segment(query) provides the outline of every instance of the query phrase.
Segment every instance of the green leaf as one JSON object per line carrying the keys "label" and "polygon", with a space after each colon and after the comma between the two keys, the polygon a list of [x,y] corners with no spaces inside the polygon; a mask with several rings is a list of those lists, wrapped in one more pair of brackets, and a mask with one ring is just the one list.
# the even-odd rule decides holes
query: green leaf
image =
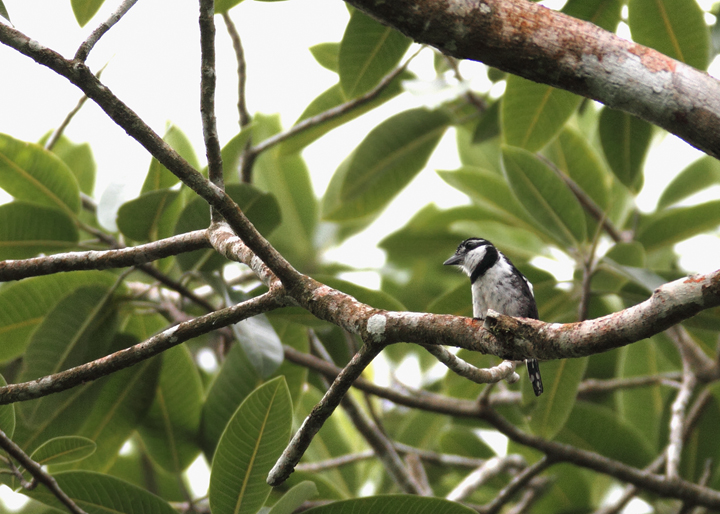
{"label": "green leaf", "polygon": [[477,512],[461,504],[439,498],[404,495],[388,495],[386,496],[377,496],[347,500],[332,503],[305,511],[308,514],[346,514],[362,512],[364,514],[396,514],[419,513],[448,514],[469,514]]}
{"label": "green leaf", "polygon": [[226,357],[221,369],[209,390],[202,410],[200,438],[200,444],[208,460],[212,459],[218,441],[224,428],[242,402],[261,382],[260,378],[248,359],[240,345],[233,345]]}
{"label": "green leaf", "polygon": [[565,246],[578,248],[587,239],[584,213],[578,201],[560,177],[531,153],[523,149],[505,146],[502,151],[504,172],[514,194],[536,223],[536,225]]}
{"label": "green leaf", "polygon": [[185,470],[197,456],[200,450],[197,441],[199,430],[203,396],[202,384],[191,354],[184,344],[165,351],[162,355],[162,368],[153,402],[138,429],[148,453],[164,470],[174,473],[179,473]]}
{"label": "green leaf", "polygon": [[59,274],[29,278],[17,283],[6,286],[0,290],[0,336],[2,340],[0,347],[0,361],[6,361],[15,358],[23,353],[32,334],[60,299],[85,285],[98,284],[109,288],[116,281],[116,277],[110,272],[91,271],[78,271],[78,272]]}
{"label": "green leaf", "polygon": [[35,144],[23,142],[4,134],[0,134],[0,187],[16,199],[62,210],[72,217],[79,212],[81,206],[78,183],[70,169],[59,157]]}
{"label": "green leaf", "polygon": [[242,0],[217,0],[215,3],[215,13],[220,14],[225,13],[233,7],[242,2]]}
{"label": "green leaf", "polygon": [[651,47],[673,58],[702,70],[706,69],[709,57],[710,41],[709,29],[704,20],[704,12],[695,0],[630,0],[628,4],[628,22],[632,35],[633,40],[643,45]]}
{"label": "green leaf", "polygon": [[[297,155],[282,155],[277,147],[265,151],[256,160],[253,173],[255,186],[274,194],[281,208],[282,223],[272,235],[270,241],[292,264],[302,270],[302,265],[312,263],[316,255],[313,242],[317,218],[317,202],[313,191],[308,169],[302,158]],[[253,133],[253,143],[255,144],[279,132],[281,127],[278,116],[264,116],[257,113]]]}
{"label": "green leaf", "polygon": [[566,126],[558,137],[547,149],[548,154],[558,168],[567,174],[598,207],[605,210],[609,203],[609,176],[600,157],[585,138],[577,131]]}
{"label": "green leaf", "polygon": [[662,194],[658,202],[658,210],[665,208],[713,185],[720,184],[720,161],[712,157],[706,155],[693,162],[677,175],[665,189]]}
{"label": "green leaf", "polygon": [[[537,405],[533,411],[529,424],[533,433],[546,439],[553,439],[562,429],[569,417],[575,405],[575,399],[577,395],[577,388],[585,373],[588,359],[586,358],[568,359],[542,362],[540,366],[544,387],[544,392],[536,401]],[[529,380],[525,380],[523,384],[524,395],[531,395]]]}
{"label": "green leaf", "polygon": [[[241,129],[241,131],[230,139],[221,150],[221,155],[223,163],[224,179],[226,185],[238,183],[240,180],[238,170],[243,153],[251,139],[254,125],[251,123]],[[207,177],[207,168],[205,168],[202,173]]]}
{"label": "green leaf", "polygon": [[507,80],[507,84],[501,107],[501,123],[504,143],[534,152],[539,150],[554,138],[581,102],[582,98],[569,92],[531,81],[511,74]]}
{"label": "green leaf", "polygon": [[97,446],[95,442],[87,438],[78,436],[61,436],[49,440],[42,444],[32,453],[31,458],[39,464],[44,466],[77,462],[86,458],[93,454],[96,450]]}
{"label": "green leaf", "polygon": [[246,319],[232,326],[233,333],[240,344],[249,360],[260,377],[265,379],[275,372],[282,362],[284,357],[282,343],[265,315],[260,314]]}
{"label": "green leaf", "polygon": [[604,107],[600,115],[599,128],[600,139],[606,159],[616,177],[628,188],[635,194],[642,188],[643,182],[642,168],[650,143],[652,135],[652,125],[629,114]]}
{"label": "green leaf", "polygon": [[[54,477],[62,491],[66,494],[82,509],[89,514],[107,514],[112,513],[135,514],[177,514],[176,510],[171,507],[166,501],[141,488],[114,477],[93,472],[83,471],[70,471],[55,474]],[[32,490],[24,492],[27,496],[66,513],[67,509],[46,487],[38,487]]]}
{"label": "green leaf", "polygon": [[23,259],[33,257],[41,253],[50,254],[56,253],[76,247],[79,240],[79,232],[73,220],[63,211],[21,201],[14,201],[0,206],[0,260],[11,259]]}
{"label": "green leaf", "polygon": [[450,122],[448,115],[440,110],[431,111],[423,107],[402,112],[384,121],[370,132],[346,161],[341,165],[332,178],[324,199],[323,208],[323,218],[338,221],[361,218],[379,213],[424,167]]}
{"label": "green leaf", "polygon": [[144,193],[139,197],[123,204],[117,212],[117,227],[127,237],[135,241],[149,241],[158,239],[161,224],[164,214],[178,197],[179,191],[164,189]]}
{"label": "green leaf", "polygon": [[[147,193],[151,191],[170,188],[179,182],[179,178],[174,175],[164,166],[153,157],[149,169],[141,190],[141,194]],[[170,125],[162,139],[191,165],[194,169],[199,169],[199,164],[193,148],[187,136],[175,125]]]}
{"label": "green leaf", "polygon": [[662,247],[674,244],[704,232],[711,230],[720,225],[720,199],[693,206],[671,208],[651,214],[642,224],[636,239],[641,242],[647,250],[656,250]]}
{"label": "green leaf", "polygon": [[2,1],[0,0],[0,15],[9,21],[11,21],[7,10]]}
{"label": "green leaf", "polygon": [[616,413],[609,408],[600,405],[577,401],[567,421],[556,441],[567,443],[579,448],[589,450],[638,468],[646,466],[652,459],[654,455],[653,449],[645,437],[633,426],[618,417]]}
{"label": "green leaf", "polygon": [[488,107],[482,114],[473,132],[472,139],[472,144],[478,144],[494,138],[500,134],[500,110],[501,100],[498,100],[491,103]]}
{"label": "green leaf", "polygon": [[251,393],[240,406],[226,427],[219,442],[212,464],[209,492],[209,501],[213,514],[239,514],[246,513],[255,514],[264,503],[272,489],[266,482],[267,475],[287,443],[289,438],[292,421],[292,406],[290,396],[284,377],[279,377],[264,384]]}
{"label": "green leaf", "polygon": [[621,19],[621,11],[624,3],[623,0],[569,0],[562,9],[562,12],[576,18],[591,22],[610,32],[615,32],[618,24]]}
{"label": "green leaf", "polygon": [[313,56],[320,65],[329,70],[338,73],[339,67],[339,61],[340,43],[334,42],[328,42],[324,43],[320,43],[310,47],[309,49]]}
{"label": "green leaf", "polygon": [[[305,130],[300,131],[283,142],[280,146],[280,154],[290,154],[298,152],[331,130],[352,120],[397,96],[403,92],[402,82],[415,76],[411,73],[405,70],[396,77],[376,96],[371,100],[358,105],[342,114],[320,122]],[[345,103],[347,99],[339,83],[332,86],[313,100],[303,112],[296,122],[296,125],[305,120],[322,114]]]}
{"label": "green leaf", "polygon": [[104,2],[104,0],[71,0],[72,9],[79,26],[83,27],[97,12]]}
{"label": "green leaf", "polygon": [[354,98],[370,90],[379,83],[381,79],[395,67],[406,52],[412,41],[408,38],[389,26],[379,23],[359,10],[355,10],[352,14],[340,44],[338,66],[341,84],[346,98]]}
{"label": "green leaf", "polygon": [[[226,192],[239,206],[247,217],[260,232],[267,237],[281,224],[281,208],[273,194],[265,192],[250,184],[244,183],[226,185]],[[174,234],[180,234],[195,230],[206,229],[210,223],[210,211],[206,201],[200,198],[194,198],[183,210],[178,219],[174,229]],[[203,271],[210,271],[221,268],[227,261],[227,259],[211,249],[183,253],[177,256],[178,263],[184,271],[195,269]]]}
{"label": "green leaf", "polygon": [[318,495],[318,489],[314,482],[308,481],[302,481],[293,487],[282,496],[269,511],[268,514],[292,514],[306,501],[313,497]]}
{"label": "green leaf", "polygon": [[[53,147],[51,151],[65,162],[75,176],[81,191],[87,195],[92,196],[94,190],[96,174],[96,164],[89,143],[76,144],[70,141],[66,136],[62,135]],[[41,138],[39,144],[44,145],[45,141],[52,135],[49,132],[45,137]]]}
{"label": "green leaf", "polygon": [[[2,430],[8,438],[12,438],[14,434],[16,422],[15,409],[13,404],[8,404],[0,406],[0,430]],[[5,387],[7,383],[2,375],[0,375],[0,387]]]}

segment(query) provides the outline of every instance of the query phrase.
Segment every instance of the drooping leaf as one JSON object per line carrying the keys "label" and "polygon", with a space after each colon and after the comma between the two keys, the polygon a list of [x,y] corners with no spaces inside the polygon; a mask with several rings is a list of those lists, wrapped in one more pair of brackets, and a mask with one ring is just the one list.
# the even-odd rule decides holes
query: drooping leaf
{"label": "drooping leaf", "polygon": [[141,196],[122,205],[117,214],[117,227],[127,237],[135,241],[148,241],[158,239],[164,215],[179,196],[178,191],[163,189],[142,194]]}
{"label": "drooping leaf", "polygon": [[61,210],[72,216],[79,212],[81,204],[78,184],[72,172],[68,167],[59,157],[35,144],[23,142],[4,134],[0,134],[0,187],[16,199],[25,201]]}
{"label": "drooping leaf", "polygon": [[6,361],[16,357],[23,353],[32,333],[43,321],[45,317],[58,302],[66,295],[85,285],[97,284],[109,288],[117,279],[111,272],[89,271],[76,272],[29,278],[17,283],[4,287],[0,292],[0,336],[2,340],[0,347],[0,361]]}
{"label": "drooping leaf", "polygon": [[97,12],[104,2],[104,0],[71,0],[72,9],[79,26],[83,27]]}
{"label": "drooping leaf", "polygon": [[[15,413],[15,409],[13,404],[9,404],[0,406],[0,429],[5,433],[7,437],[12,439],[15,429],[16,420]],[[0,387],[5,387],[7,383],[2,375],[0,375]]]}
{"label": "drooping leaf", "polygon": [[339,501],[305,511],[309,514],[346,514],[354,512],[361,512],[365,514],[407,514],[408,512],[442,514],[471,514],[475,511],[461,504],[440,498],[403,495],[389,495],[385,496],[377,496]]}
{"label": "drooping leaf", "polygon": [[[66,494],[82,509],[89,514],[106,514],[110,513],[137,514],[149,513],[160,514],[174,514],[178,512],[164,500],[146,490],[114,477],[98,473],[86,471],[69,471],[55,474],[54,477],[62,491]],[[36,500],[61,511],[68,511],[50,490],[44,487],[37,487],[24,493]]]}
{"label": "drooping leaf", "polygon": [[0,1],[0,16],[4,17],[6,20],[11,21],[7,10],[1,0]]}
{"label": "drooping leaf", "polygon": [[329,220],[340,221],[360,218],[379,213],[412,179],[425,165],[450,122],[448,115],[442,111],[419,108],[400,113],[386,120],[370,132],[363,141],[335,173],[325,195],[323,206],[323,217]]}
{"label": "drooping leaf", "polygon": [[629,114],[604,107],[600,115],[599,128],[600,139],[606,159],[616,177],[629,189],[635,194],[642,188],[643,182],[642,168],[652,135],[652,125]]}
{"label": "drooping leaf", "polygon": [[[244,183],[226,185],[226,193],[234,200],[257,229],[266,237],[270,235],[274,229],[280,225],[281,219],[281,208],[273,194],[265,192],[250,184]],[[195,230],[201,230],[207,228],[210,223],[210,211],[206,202],[199,198],[195,198],[183,210],[178,219],[174,229],[175,235]],[[178,262],[183,270],[196,269],[206,271],[218,269],[228,261],[212,249],[183,253],[177,256]]]}
{"label": "drooping leaf", "polygon": [[532,152],[538,151],[555,137],[568,119],[580,104],[582,98],[572,93],[543,84],[533,82],[515,75],[510,75],[507,80],[506,90],[502,100],[501,111],[501,124],[504,143],[525,149]]}
{"label": "drooping leaf", "polygon": [[31,458],[36,462],[44,466],[51,465],[71,463],[82,460],[90,456],[96,451],[97,447],[95,442],[87,438],[79,436],[61,436],[48,440],[41,445],[32,453]]}
{"label": "drooping leaf", "polygon": [[33,257],[41,253],[51,254],[74,248],[79,240],[79,232],[73,220],[63,211],[22,201],[14,201],[0,206],[0,260],[11,259],[23,259]]}
{"label": "drooping leaf", "polygon": [[[530,421],[530,427],[535,434],[547,439],[552,439],[561,431],[568,419],[574,406],[578,386],[584,375],[587,365],[588,358],[580,358],[578,359],[567,359],[544,362],[540,364],[544,387],[544,393],[536,399],[537,404],[534,409]],[[529,380],[524,380],[523,385],[524,394],[531,395],[529,384]],[[519,370],[524,374],[520,375],[525,378],[527,374],[524,370]]]}
{"label": "drooping leaf", "polygon": [[340,77],[340,83],[347,99],[359,96],[373,88],[378,82],[396,66],[410,45],[411,40],[394,29],[371,18],[359,10],[355,10],[352,14],[340,44],[338,69]]}
{"label": "drooping leaf", "polygon": [[309,49],[313,56],[320,65],[329,70],[337,73],[339,68],[339,61],[340,43],[334,42],[328,42],[324,43],[320,43],[310,47]]}
{"label": "drooping leaf", "polygon": [[266,482],[267,474],[281,453],[289,438],[292,421],[292,408],[289,391],[283,377],[279,377],[264,384],[251,393],[240,406],[227,425],[220,439],[212,464],[209,492],[209,501],[213,514],[255,514],[264,503],[272,489]]}
{"label": "drooping leaf", "polygon": [[628,22],[632,35],[633,40],[643,45],[651,47],[673,58],[702,70],[707,69],[710,44],[709,30],[704,19],[704,12],[695,0],[630,0],[628,4]]}
{"label": "drooping leaf", "polygon": [[261,314],[244,320],[232,326],[232,330],[248,358],[260,377],[264,379],[270,376],[280,365],[284,359],[282,344],[266,316]]}
{"label": "drooping leaf", "polygon": [[[150,166],[141,190],[141,194],[157,190],[170,188],[179,182],[179,178],[173,174],[158,161],[153,157]],[[163,136],[163,140],[168,144],[195,169],[199,169],[199,164],[193,148],[187,136],[175,125],[171,125]]]}
{"label": "drooping leaf", "polygon": [[528,151],[518,148],[505,146],[503,150],[503,166],[506,177],[513,192],[522,205],[536,222],[537,226],[566,246],[577,247],[587,239],[584,213],[578,201],[563,181],[546,165]]}
{"label": "drooping leaf", "polygon": [[568,15],[587,21],[591,22],[610,32],[614,33],[621,18],[621,11],[624,4],[623,0],[569,0],[563,7],[562,12]]}
{"label": "drooping leaf", "polygon": [[318,489],[314,482],[308,481],[303,481],[294,486],[281,497],[270,510],[267,514],[291,514],[297,510],[304,502],[318,495]]}
{"label": "drooping leaf", "polygon": [[149,455],[166,471],[177,473],[184,471],[193,461],[200,451],[197,441],[202,407],[203,392],[200,377],[188,349],[183,344],[162,353],[163,364],[153,402],[141,423],[139,431]]}
{"label": "drooping leaf", "polygon": [[663,192],[658,202],[658,209],[663,209],[688,197],[713,185],[720,184],[720,161],[712,157],[706,155],[695,161],[690,164],[673,179]]}
{"label": "drooping leaf", "polygon": [[720,199],[693,206],[670,208],[652,214],[643,223],[636,238],[649,250],[655,250],[667,245],[671,245],[712,229],[720,225]]}

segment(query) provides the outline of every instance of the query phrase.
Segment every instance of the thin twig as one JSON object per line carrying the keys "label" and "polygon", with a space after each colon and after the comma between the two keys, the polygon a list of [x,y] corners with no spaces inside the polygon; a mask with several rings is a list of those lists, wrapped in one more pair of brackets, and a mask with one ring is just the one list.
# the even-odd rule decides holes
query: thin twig
{"label": "thin twig", "polygon": [[246,62],[243,48],[239,33],[230,16],[228,11],[224,11],[222,15],[228,33],[231,39],[236,56],[238,81],[238,103],[237,103],[240,127],[243,128],[249,124],[251,119],[250,115],[247,109],[246,98],[246,81],[247,77],[246,70]]}
{"label": "thin twig", "polygon": [[503,488],[493,500],[484,507],[483,514],[495,514],[519,491],[524,488],[528,482],[543,471],[553,463],[546,455],[532,465],[526,468],[516,476],[513,479],[507,486]]}
{"label": "thin twig", "polygon": [[581,382],[578,387],[578,394],[585,395],[615,391],[619,389],[625,389],[650,386],[659,384],[675,388],[680,388],[680,383],[676,381],[682,378],[682,374],[677,372],[672,372],[661,374],[602,380],[600,379],[586,379]]}
{"label": "thin twig", "polygon": [[493,478],[511,469],[522,469],[528,467],[524,458],[518,455],[509,455],[505,457],[494,457],[489,459],[479,466],[464,478],[451,492],[446,495],[446,499],[453,501],[462,501],[469,497],[473,492]]}
{"label": "thin twig", "polygon": [[79,507],[60,487],[55,479],[49,474],[43,470],[41,465],[34,461],[0,429],[0,445],[7,453],[21,464],[34,478],[38,482],[46,486],[54,496],[74,514],[86,514],[84,510]]}
{"label": "thin twig", "polygon": [[122,18],[137,1],[138,0],[124,0],[118,8],[118,9],[111,14],[109,18],[98,26],[85,41],[81,44],[76,53],[74,59],[83,62],[87,59],[89,53],[102,36]]}
{"label": "thin twig", "polygon": [[451,370],[457,374],[474,382],[480,384],[496,383],[502,380],[508,380],[509,384],[517,381],[519,377],[515,371],[516,364],[512,361],[505,360],[496,366],[489,368],[478,368],[453,354],[448,349],[443,346],[433,345],[422,345],[425,349]]}
{"label": "thin twig", "polygon": [[682,385],[671,407],[669,442],[667,447],[666,470],[666,476],[670,481],[679,478],[679,468],[683,445],[684,421],[687,407],[695,387],[697,380],[686,355],[680,348],[683,366],[683,380]]}

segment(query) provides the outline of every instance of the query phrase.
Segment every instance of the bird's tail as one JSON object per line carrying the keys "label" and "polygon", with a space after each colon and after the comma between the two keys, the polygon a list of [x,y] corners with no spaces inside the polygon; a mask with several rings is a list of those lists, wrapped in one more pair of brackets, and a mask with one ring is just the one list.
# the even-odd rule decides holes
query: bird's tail
{"label": "bird's tail", "polygon": [[538,362],[536,359],[532,359],[524,361],[526,362],[529,378],[535,394],[536,396],[540,396],[543,391],[543,385]]}

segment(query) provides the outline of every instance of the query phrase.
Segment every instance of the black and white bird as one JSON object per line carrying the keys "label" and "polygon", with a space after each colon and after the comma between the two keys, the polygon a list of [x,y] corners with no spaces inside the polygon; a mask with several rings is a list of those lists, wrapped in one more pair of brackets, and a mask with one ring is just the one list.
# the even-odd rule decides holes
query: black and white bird
{"label": "black and white bird", "polygon": [[[472,292],[473,316],[481,320],[485,318],[488,309],[510,316],[538,319],[538,312],[531,284],[503,253],[498,250],[491,242],[481,238],[471,238],[460,243],[454,255],[444,262],[444,265],[457,265],[470,277]],[[544,391],[537,359],[525,360],[529,376],[535,395],[539,396]]]}

